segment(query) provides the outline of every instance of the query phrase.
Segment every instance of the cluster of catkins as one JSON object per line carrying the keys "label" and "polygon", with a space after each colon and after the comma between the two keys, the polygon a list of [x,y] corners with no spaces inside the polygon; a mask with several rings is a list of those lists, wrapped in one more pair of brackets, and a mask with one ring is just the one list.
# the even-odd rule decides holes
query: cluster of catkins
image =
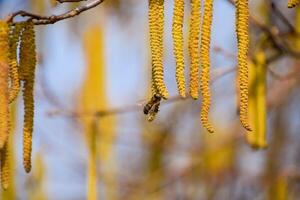
{"label": "cluster of catkins", "polygon": [[[209,88],[210,78],[210,53],[211,31],[213,12],[213,0],[204,0],[203,9],[201,7],[201,0],[190,0],[191,7],[188,45],[190,61],[189,88],[189,94],[194,99],[198,99],[199,84],[203,99],[202,101],[201,120],[204,127],[210,132],[214,132],[213,128],[208,118],[211,102],[211,93]],[[168,92],[164,80],[163,53],[164,6],[164,0],[149,0],[149,18],[150,42],[152,61],[152,97],[144,109],[144,113],[148,115],[150,122],[158,111],[159,102],[153,100],[159,95],[162,99],[168,99]],[[236,14],[236,28],[238,48],[238,74],[240,117],[241,123],[246,130],[251,131],[248,118],[248,62],[249,36],[249,9],[248,0],[235,0]],[[176,63],[176,79],[179,95],[184,98],[186,95],[184,49],[183,24],[184,18],[185,0],[174,0],[174,6],[172,32],[173,42],[173,50]],[[288,7],[291,8],[299,4],[300,0],[288,0]],[[201,75],[199,70],[201,65]],[[205,12],[201,15],[202,10]],[[200,84],[199,81],[199,73],[200,75]]]}
{"label": "cluster of catkins", "polygon": [[[201,0],[191,0],[191,6],[190,21],[188,45],[190,61],[189,90],[190,96],[194,99],[198,99],[200,66],[201,66],[200,85],[200,90],[203,96],[201,115],[201,121],[204,127],[210,132],[214,132],[213,128],[208,118],[211,102],[211,93],[209,88],[210,78],[210,52],[211,30],[213,11],[213,0],[204,0],[203,10],[204,12],[201,16]],[[164,99],[168,99],[168,92],[164,83],[163,54],[163,38],[164,16],[164,0],[149,0],[149,13],[150,43],[152,59],[152,91],[153,95],[158,94]],[[247,58],[249,42],[248,25],[249,11],[248,4],[248,0],[236,0],[236,27],[238,42],[238,57],[240,92],[240,117],[242,125],[248,130],[250,130],[247,117],[248,101],[248,71]],[[185,0],[174,0],[173,27],[172,26],[173,48],[176,65],[176,80],[178,89],[180,96],[184,98],[186,95],[184,49],[183,29]],[[154,111],[159,109],[153,109]]]}
{"label": "cluster of catkins", "polygon": [[34,24],[32,22],[8,23],[4,21],[0,21],[0,99],[0,140],[1,162],[1,182],[4,189],[8,188],[10,176],[9,175],[9,147],[10,124],[9,105],[14,102],[19,93],[21,85],[23,89],[24,111],[23,145],[23,164],[26,172],[30,172],[31,168],[32,133],[33,131],[34,103],[34,98],[33,94],[36,60]]}

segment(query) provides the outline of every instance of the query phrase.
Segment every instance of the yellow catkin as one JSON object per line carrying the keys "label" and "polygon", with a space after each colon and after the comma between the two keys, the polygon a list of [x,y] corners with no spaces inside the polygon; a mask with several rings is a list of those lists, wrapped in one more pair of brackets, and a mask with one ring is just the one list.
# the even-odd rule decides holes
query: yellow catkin
{"label": "yellow catkin", "polygon": [[249,39],[249,32],[248,28],[249,14],[248,0],[237,0],[236,3],[236,30],[237,34],[238,52],[238,76],[239,80],[240,102],[240,120],[243,126],[246,130],[251,131],[251,128],[248,121],[248,66],[248,62],[247,55],[248,57]]}
{"label": "yellow catkin", "polygon": [[288,0],[288,6],[287,4],[288,8],[293,8],[299,5],[300,1],[300,0]]}
{"label": "yellow catkin", "polygon": [[10,165],[9,160],[10,162],[10,157],[8,145],[8,142],[6,142],[6,143],[1,151],[1,182],[2,188],[6,190],[9,186],[10,182]]}
{"label": "yellow catkin", "polygon": [[30,23],[26,24],[26,25],[22,35],[20,47],[20,76],[24,82],[23,98],[24,100],[24,116],[23,139],[23,164],[26,172],[30,172],[31,168],[31,162],[32,140],[33,125],[34,111],[34,94],[33,96],[34,88],[34,82],[36,61],[35,40],[35,36],[34,27],[33,23],[28,22]]}
{"label": "yellow catkin", "polygon": [[8,91],[9,69],[8,61],[9,53],[9,49],[8,38],[9,30],[8,26],[6,22],[0,21],[0,92],[0,144],[0,149],[2,149],[7,140],[9,133],[9,112],[8,103],[9,105],[8,98]]}
{"label": "yellow catkin", "polygon": [[201,44],[200,53],[202,68],[201,76],[200,81],[200,87],[202,94],[203,98],[202,103],[201,117],[201,121],[203,125],[208,131],[209,132],[214,132],[213,128],[208,118],[211,102],[211,95],[209,86],[210,76],[210,51],[211,33],[211,29],[213,13],[213,0],[205,0],[204,3],[204,11],[202,24],[201,39]]}
{"label": "yellow catkin", "polygon": [[177,86],[179,93],[181,97],[185,97],[186,96],[185,87],[185,77],[184,56],[184,42],[183,33],[184,13],[184,0],[174,0],[174,4],[173,23],[172,29],[173,43],[173,50],[175,58],[176,64],[176,76]]}
{"label": "yellow catkin", "polygon": [[267,146],[266,137],[266,61],[264,52],[258,52],[255,56],[254,63],[249,62],[249,116],[251,127],[253,127],[253,132],[246,134],[247,141],[253,148],[258,149],[264,148]]}
{"label": "yellow catkin", "polygon": [[167,99],[169,95],[166,86],[164,82],[164,78],[163,55],[163,50],[164,16],[164,0],[149,0],[149,18],[150,40],[150,44],[152,59],[152,75],[153,89],[156,90],[155,93],[159,93],[164,99]]}
{"label": "yellow catkin", "polygon": [[6,174],[7,173],[6,177],[8,181],[8,188],[2,192],[1,191],[0,198],[0,199],[5,200],[17,199],[17,195],[16,188],[15,179],[17,175],[17,171],[16,168],[17,166],[15,162],[15,156],[14,158],[15,152],[15,148],[16,150],[14,143],[15,136],[16,118],[16,107],[17,107],[16,103],[13,103],[10,107],[10,132],[8,140],[5,146],[5,148],[7,152],[5,153],[8,153],[6,158],[7,160],[5,165],[10,167],[6,169],[4,167],[3,170]]}
{"label": "yellow catkin", "polygon": [[[97,184],[99,175],[97,171],[97,164],[98,162],[102,163],[102,168],[105,172],[101,176],[103,191],[107,199],[118,199],[117,187],[117,183],[115,153],[114,143],[116,138],[116,120],[114,116],[111,116],[100,119],[96,119],[91,117],[86,117],[80,118],[85,132],[87,144],[89,148],[88,154],[87,191],[87,200],[99,199],[98,188]],[[86,73],[82,88],[79,109],[84,111],[88,111],[106,109],[110,108],[107,93],[106,77],[107,66],[105,62],[106,55],[105,52],[105,33],[104,35],[105,25],[99,27],[97,26],[88,28],[84,35],[84,41],[83,39],[85,57],[86,59]]]}
{"label": "yellow catkin", "polygon": [[191,13],[190,26],[189,35],[188,46],[190,58],[190,94],[193,99],[197,99],[199,94],[199,71],[200,65],[199,44],[200,28],[201,12],[200,14],[201,6],[201,1],[199,0],[191,0]]}
{"label": "yellow catkin", "polygon": [[10,48],[9,59],[10,70],[9,68],[10,79],[11,85],[9,91],[9,103],[11,103],[15,100],[19,93],[20,89],[20,84],[18,67],[17,54],[17,49],[18,43],[20,36],[21,31],[23,26],[23,23],[17,23],[17,24],[13,26],[12,24],[10,27],[10,37],[9,44]]}

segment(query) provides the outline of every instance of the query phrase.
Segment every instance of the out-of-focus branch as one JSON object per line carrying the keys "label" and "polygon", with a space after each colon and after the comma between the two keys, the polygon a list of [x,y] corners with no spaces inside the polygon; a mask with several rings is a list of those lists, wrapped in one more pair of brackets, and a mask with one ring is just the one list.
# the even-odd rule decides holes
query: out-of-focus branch
{"label": "out-of-focus branch", "polygon": [[[133,104],[135,105],[124,106],[126,107],[114,108],[106,110],[90,111],[79,112],[75,111],[64,111],[60,110],[52,111],[48,113],[50,116],[61,115],[72,117],[95,116],[93,117],[104,117],[112,115],[128,113],[133,112],[140,112],[142,109],[143,105],[137,104]],[[221,78],[227,74],[235,71],[236,67],[237,66],[230,66],[232,67],[220,68],[215,70],[212,75],[211,84],[213,83],[220,78]],[[188,93],[187,94],[187,98],[183,98],[178,95],[171,97],[166,101],[162,102],[162,105],[171,103],[183,100],[190,99],[190,97]]]}
{"label": "out-of-focus branch", "polygon": [[290,22],[287,18],[277,6],[274,2],[271,2],[271,7],[274,12],[274,14],[278,16],[286,26],[288,26],[290,32],[298,34],[296,29],[292,23],[290,23]]}
{"label": "out-of-focus branch", "polygon": [[[85,5],[77,7],[60,15],[58,15],[44,16],[32,13],[22,10],[15,12],[8,16],[7,21],[9,22],[13,22],[13,21],[16,16],[29,17],[28,21],[34,21],[32,22],[36,25],[42,25],[53,24],[59,21],[60,21],[77,16],[78,15],[85,11],[89,10],[99,5],[105,1],[103,0],[95,0]],[[70,2],[72,1],[67,0],[69,1],[60,0],[60,1],[65,2]],[[72,2],[80,2],[78,1],[80,0],[76,0]]]}
{"label": "out-of-focus branch", "polygon": [[[250,15],[249,18],[250,23],[254,26],[258,28],[262,31],[266,33],[273,45],[281,54],[285,54],[291,56],[295,58],[300,59],[300,52],[295,51],[289,48],[287,44],[286,45],[282,38],[281,36],[280,38],[280,33],[276,30],[266,25],[262,22],[257,19],[252,15]],[[234,5],[236,1],[232,0],[227,0],[230,4]],[[290,24],[289,23],[289,27],[292,26],[293,27],[291,31],[289,32],[293,32],[296,29]],[[281,19],[284,16],[280,16]],[[273,5],[273,9],[275,8]]]}
{"label": "out-of-focus branch", "polygon": [[71,2],[69,3],[75,2],[79,2],[86,1],[88,0],[56,0],[57,2],[62,3],[68,3]]}

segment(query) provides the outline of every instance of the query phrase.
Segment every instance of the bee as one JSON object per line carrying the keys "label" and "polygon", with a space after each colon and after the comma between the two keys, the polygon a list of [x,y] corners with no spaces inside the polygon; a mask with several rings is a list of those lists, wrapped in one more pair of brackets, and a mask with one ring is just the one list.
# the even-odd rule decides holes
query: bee
{"label": "bee", "polygon": [[147,104],[145,105],[143,110],[144,114],[148,116],[148,121],[152,121],[154,120],[156,116],[159,111],[160,102],[161,100],[161,96],[158,94],[154,94],[153,96]]}

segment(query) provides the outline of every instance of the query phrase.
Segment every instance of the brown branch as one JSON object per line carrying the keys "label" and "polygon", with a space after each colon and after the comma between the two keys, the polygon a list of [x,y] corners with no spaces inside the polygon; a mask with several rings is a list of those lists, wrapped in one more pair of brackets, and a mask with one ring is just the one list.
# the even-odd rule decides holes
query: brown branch
{"label": "brown branch", "polygon": [[295,33],[298,34],[298,33],[295,27],[294,26],[287,18],[277,6],[274,2],[271,2],[271,7],[274,12],[274,14],[278,16],[281,21],[289,28],[289,32],[291,33]]}
{"label": "brown branch", "polygon": [[[75,8],[60,15],[43,16],[25,11],[21,10],[11,14],[7,19],[8,22],[13,22],[13,21],[16,16],[29,17],[28,21],[29,20],[34,22],[33,23],[36,25],[42,25],[53,24],[59,21],[74,17],[82,13],[83,12],[93,8],[99,5],[105,1],[103,0],[95,0],[83,6],[80,6]],[[65,1],[61,0],[59,1],[66,2],[70,2],[70,0]],[[79,2],[79,0],[76,0],[72,2]]]}
{"label": "brown branch", "polygon": [[[300,59],[300,52],[299,52],[293,50],[284,42],[282,37],[280,37],[280,33],[279,33],[272,28],[257,19],[252,15],[250,15],[249,18],[250,23],[258,28],[262,31],[266,33],[269,38],[274,46],[281,54],[285,54],[295,58]],[[227,0],[230,4],[235,5],[235,1],[233,0]]]}
{"label": "brown branch", "polygon": [[86,0],[56,0],[57,2],[62,3],[68,3],[77,2],[88,1]]}
{"label": "brown branch", "polygon": [[[105,117],[107,116],[121,114],[133,112],[141,112],[143,105],[137,104],[133,104],[135,105],[124,106],[126,107],[114,108],[105,110],[91,111],[77,112],[79,111],[67,111],[57,110],[49,112],[47,114],[51,116],[62,115],[69,117],[81,117],[88,116],[101,117]],[[210,83],[212,84],[217,80],[227,74],[235,71],[236,67],[237,66],[230,66],[232,67],[221,68],[217,69],[213,72],[211,81]],[[171,97],[167,100],[161,103],[164,105],[176,102],[183,100],[190,99],[190,97],[188,93],[187,94],[187,98],[183,98],[178,95]]]}

